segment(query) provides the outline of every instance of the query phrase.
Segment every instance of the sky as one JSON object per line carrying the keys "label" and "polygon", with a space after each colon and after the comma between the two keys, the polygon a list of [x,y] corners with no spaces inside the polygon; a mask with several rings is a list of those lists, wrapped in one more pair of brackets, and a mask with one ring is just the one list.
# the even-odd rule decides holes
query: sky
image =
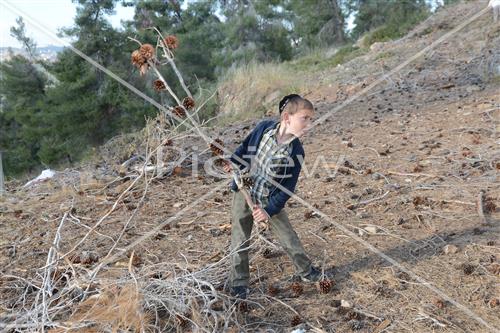
{"label": "sky", "polygon": [[[21,12],[30,17],[39,24],[55,34],[62,27],[67,27],[72,25],[76,14],[76,5],[69,0],[0,0],[0,47],[21,47],[20,43],[10,35],[10,28],[16,25],[15,19],[19,17]],[[62,46],[63,44],[49,36],[39,28],[32,25],[28,19],[24,19],[29,37],[33,38],[39,47],[50,45]],[[114,27],[120,27],[120,20],[128,20],[132,19],[134,12],[134,7],[123,7],[117,4],[116,14],[108,18]]]}
{"label": "sky", "polygon": [[[10,28],[16,25],[15,19],[20,16],[20,12],[26,14],[39,24],[55,35],[60,27],[67,27],[72,25],[76,14],[76,5],[69,0],[0,0],[0,47],[21,47],[20,43],[10,35]],[[32,25],[28,19],[24,19],[29,37],[33,38],[39,47],[50,45],[64,46],[62,43],[42,32],[40,28]],[[114,27],[120,27],[120,20],[131,20],[134,14],[134,7],[123,7],[118,3],[115,15],[108,17]],[[347,19],[347,29],[350,31],[353,27],[354,14]],[[435,5],[437,1],[442,4],[442,0],[434,0],[430,2]]]}

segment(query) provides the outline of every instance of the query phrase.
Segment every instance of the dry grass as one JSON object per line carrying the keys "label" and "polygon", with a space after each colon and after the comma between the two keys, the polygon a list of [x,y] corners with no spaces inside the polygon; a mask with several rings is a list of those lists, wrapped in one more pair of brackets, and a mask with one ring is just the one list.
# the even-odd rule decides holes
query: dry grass
{"label": "dry grass", "polygon": [[[100,294],[91,297],[80,305],[69,319],[67,323],[71,323],[71,327],[79,327],[77,328],[68,328],[51,330],[52,333],[61,332],[89,332],[89,329],[96,332],[143,331],[145,326],[148,321],[148,316],[142,311],[142,298],[135,285],[131,284],[121,287],[116,286],[110,287]],[[92,322],[92,328],[87,327],[86,322]]]}
{"label": "dry grass", "polygon": [[219,110],[223,117],[222,123],[232,122],[235,120],[241,120],[260,117],[269,113],[276,113],[276,107],[280,98],[286,94],[293,92],[300,92],[304,90],[303,81],[300,74],[294,71],[285,65],[281,64],[269,63],[263,64],[251,63],[245,66],[230,70],[221,81],[218,90],[218,98]]}

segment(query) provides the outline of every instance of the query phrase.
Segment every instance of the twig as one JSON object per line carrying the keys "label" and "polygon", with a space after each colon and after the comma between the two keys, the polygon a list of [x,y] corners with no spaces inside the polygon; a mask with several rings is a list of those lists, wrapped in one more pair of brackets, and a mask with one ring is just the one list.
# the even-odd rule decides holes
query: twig
{"label": "twig", "polygon": [[420,311],[414,321],[429,320],[431,321],[433,326],[438,326],[443,328],[448,326],[447,325],[432,317],[428,314],[427,314],[422,311]]}

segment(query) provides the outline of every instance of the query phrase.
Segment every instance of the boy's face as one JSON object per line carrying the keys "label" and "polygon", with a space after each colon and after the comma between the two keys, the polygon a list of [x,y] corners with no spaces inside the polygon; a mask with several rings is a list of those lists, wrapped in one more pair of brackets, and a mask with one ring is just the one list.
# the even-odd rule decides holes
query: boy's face
{"label": "boy's face", "polygon": [[306,134],[312,123],[312,119],[314,115],[314,111],[309,109],[302,109],[297,112],[291,115],[285,112],[283,120],[285,121],[287,129],[287,133],[292,134],[297,137],[301,137]]}

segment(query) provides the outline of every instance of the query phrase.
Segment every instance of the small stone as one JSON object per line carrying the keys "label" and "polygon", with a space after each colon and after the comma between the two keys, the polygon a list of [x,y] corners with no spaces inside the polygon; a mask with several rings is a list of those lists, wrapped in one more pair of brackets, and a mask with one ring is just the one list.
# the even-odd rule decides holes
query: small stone
{"label": "small stone", "polygon": [[370,217],[370,215],[366,213],[358,212],[357,211],[356,215],[358,218],[365,219]]}
{"label": "small stone", "polygon": [[447,244],[449,245],[444,246],[443,251],[443,253],[447,255],[450,254],[454,254],[458,252],[459,250],[460,249],[456,246],[451,244]]}
{"label": "small stone", "polygon": [[341,300],[340,305],[341,307],[346,308],[352,308],[352,304],[349,302],[345,300]]}
{"label": "small stone", "polygon": [[364,230],[369,233],[372,234],[376,234],[377,232],[377,227],[373,226],[367,226],[369,227],[365,227]]}
{"label": "small stone", "polygon": [[396,191],[400,189],[402,187],[399,184],[395,183],[393,184],[386,184],[385,183],[384,188],[390,191]]}

